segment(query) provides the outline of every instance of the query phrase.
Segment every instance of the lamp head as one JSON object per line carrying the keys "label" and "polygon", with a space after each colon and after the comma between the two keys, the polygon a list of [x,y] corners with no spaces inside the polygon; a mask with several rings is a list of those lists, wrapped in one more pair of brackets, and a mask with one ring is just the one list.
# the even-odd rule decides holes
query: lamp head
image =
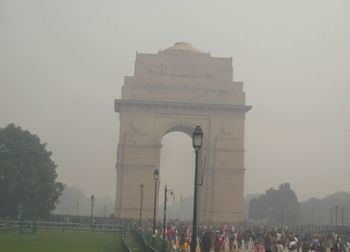
{"label": "lamp head", "polygon": [[159,170],[157,169],[156,168],[153,174],[154,176],[154,180],[156,183],[159,179]]}
{"label": "lamp head", "polygon": [[142,193],[144,189],[144,185],[142,184],[140,184],[140,190]]}
{"label": "lamp head", "polygon": [[203,132],[201,127],[200,126],[196,126],[193,132],[192,138],[193,142],[193,148],[197,151],[202,147],[203,137]]}

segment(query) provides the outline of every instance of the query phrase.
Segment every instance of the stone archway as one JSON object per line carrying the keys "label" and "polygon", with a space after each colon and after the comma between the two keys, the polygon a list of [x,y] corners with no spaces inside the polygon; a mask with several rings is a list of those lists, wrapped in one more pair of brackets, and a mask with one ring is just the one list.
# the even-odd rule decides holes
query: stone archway
{"label": "stone archway", "polygon": [[119,142],[117,154],[117,189],[115,211],[115,216],[121,218],[132,218],[137,219],[139,215],[139,186],[142,182],[145,187],[143,214],[144,218],[152,218],[154,193],[153,171],[160,168],[160,158],[161,138],[167,133],[173,131],[181,131],[191,136],[193,130],[196,125],[200,125],[204,133],[204,143],[201,155],[201,161],[206,167],[203,184],[200,190],[200,221],[207,222],[243,221],[244,154],[244,122],[245,114],[251,107],[245,105],[245,96],[242,82],[236,82],[232,80],[233,71],[231,58],[221,58],[213,57],[194,48],[189,43],[176,43],[174,46],[154,54],[145,54],[137,53],[135,65],[135,75],[125,77],[121,99],[115,101],[115,111],[120,113],[120,123]]}

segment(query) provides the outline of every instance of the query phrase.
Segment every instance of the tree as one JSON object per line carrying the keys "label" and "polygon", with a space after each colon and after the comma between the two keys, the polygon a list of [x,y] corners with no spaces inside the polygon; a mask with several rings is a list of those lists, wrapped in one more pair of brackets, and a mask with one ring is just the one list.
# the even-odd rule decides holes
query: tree
{"label": "tree", "polygon": [[[301,210],[304,224],[330,224],[331,220],[329,219],[332,217],[332,224],[335,225],[336,213],[335,207],[338,206],[337,219],[337,223],[341,224],[343,220],[343,224],[350,224],[350,192],[337,192],[320,199],[316,198],[311,198],[301,203]],[[331,214],[331,208],[332,210],[332,216]]]}
{"label": "tree", "polygon": [[57,165],[50,159],[52,152],[46,150],[46,143],[40,143],[39,137],[30,133],[29,131],[25,131],[13,124],[9,124],[4,128],[0,128],[0,216],[5,217],[17,217],[19,210],[19,206],[21,203],[23,211],[22,215],[25,217],[42,217],[49,214],[50,211],[54,210],[59,197],[63,190],[64,186],[61,182],[56,182],[57,175],[56,170]]}
{"label": "tree", "polygon": [[265,194],[251,200],[249,208],[249,218],[257,220],[265,220],[271,224],[277,224],[281,223],[283,217],[284,223],[299,223],[301,220],[301,213],[299,204],[296,195],[288,183],[284,183],[279,186],[278,191],[273,188],[268,189]]}
{"label": "tree", "polygon": [[275,194],[273,204],[273,209],[269,217],[271,223],[276,224],[280,223],[282,220],[282,214],[284,223],[301,223],[301,212],[299,203],[297,197],[295,193],[291,188],[289,183],[281,184]]}
{"label": "tree", "polygon": [[248,216],[250,219],[259,220],[264,220],[266,219],[267,211],[267,204],[266,197],[265,195],[261,195],[260,197],[254,198],[250,200],[250,204],[249,209]]}

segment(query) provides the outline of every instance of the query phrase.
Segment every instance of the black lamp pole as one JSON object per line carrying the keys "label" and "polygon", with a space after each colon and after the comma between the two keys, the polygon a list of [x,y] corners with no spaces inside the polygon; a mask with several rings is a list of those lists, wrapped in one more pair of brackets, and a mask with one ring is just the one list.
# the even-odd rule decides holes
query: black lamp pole
{"label": "black lamp pole", "polygon": [[157,193],[157,186],[159,178],[159,173],[158,169],[155,169],[154,174],[153,172],[155,184],[154,193],[154,208],[153,225],[153,234],[155,235],[156,219],[156,209],[157,205],[156,207]]}
{"label": "black lamp pole", "polygon": [[79,216],[79,201],[76,201],[76,216]]}
{"label": "black lamp pole", "polygon": [[195,164],[194,193],[194,197],[193,216],[193,220],[192,235],[191,239],[190,250],[191,252],[195,252],[197,247],[197,197],[198,177],[198,153],[202,146],[203,136],[203,132],[201,127],[200,126],[196,126],[192,135],[193,147],[195,150]]}
{"label": "black lamp pole", "polygon": [[94,205],[95,197],[96,196],[92,195],[90,201],[91,199],[91,225],[93,221],[93,209]]}
{"label": "black lamp pole", "polygon": [[173,197],[174,197],[174,193],[171,189],[169,190],[165,184],[164,199],[164,206],[163,223],[163,236],[161,248],[161,252],[166,252],[166,242],[165,244],[166,237],[166,222],[167,200],[167,196],[168,190]]}
{"label": "black lamp pole", "polygon": [[140,197],[140,212],[139,225],[140,229],[142,226],[142,216],[143,200],[143,196],[144,186],[142,183],[140,186],[141,199]]}
{"label": "black lamp pole", "polygon": [[[36,234],[37,228],[36,222],[37,220],[37,216],[38,200],[38,190],[36,181],[33,179],[32,178],[32,183],[34,187],[35,196],[34,201],[34,216],[33,227],[32,232]],[[22,160],[21,162],[20,161],[21,165],[23,164]]]}
{"label": "black lamp pole", "polygon": [[338,205],[336,205],[335,210],[335,226],[338,226],[338,209],[339,209]]}
{"label": "black lamp pole", "polygon": [[23,205],[22,203],[18,203],[18,219],[20,223],[20,232],[22,235],[23,231],[23,221],[22,217],[23,211]]}
{"label": "black lamp pole", "polygon": [[167,201],[167,187],[165,184],[164,197],[164,206],[163,223],[163,233],[161,249],[162,252],[166,252],[165,244],[166,234],[166,217]]}

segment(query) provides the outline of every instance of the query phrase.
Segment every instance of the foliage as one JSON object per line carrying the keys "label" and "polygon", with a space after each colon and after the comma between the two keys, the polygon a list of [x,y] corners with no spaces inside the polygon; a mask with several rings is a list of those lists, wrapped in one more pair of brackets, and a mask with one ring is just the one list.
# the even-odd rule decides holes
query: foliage
{"label": "foliage", "polygon": [[55,231],[51,230],[48,232],[43,230],[38,232],[36,235],[29,234],[7,233],[0,233],[0,237],[1,251],[18,252],[26,251],[27,252],[59,252],[63,251],[68,252],[88,252],[103,251],[107,252],[122,251],[122,244],[120,235],[101,233],[97,232],[93,233],[88,231]]}
{"label": "foliage", "polygon": [[19,206],[22,205],[23,213],[24,217],[44,216],[54,209],[60,195],[64,187],[62,183],[56,181],[57,174],[56,169],[57,165],[50,158],[52,153],[46,150],[46,143],[40,143],[39,137],[21,129],[13,124],[9,124],[6,128],[0,128],[0,216],[11,217],[16,217],[19,212]]}
{"label": "foliage", "polygon": [[[308,224],[331,224],[331,216],[332,218],[332,224],[336,223],[341,224],[342,220],[346,224],[350,223],[350,193],[342,192],[336,192],[321,199],[315,198],[311,198],[305,201],[300,203],[302,215],[303,223]],[[337,215],[337,222],[336,219],[336,206],[338,206]],[[331,214],[331,208],[332,210],[332,217]]]}
{"label": "foliage", "polygon": [[266,219],[267,215],[267,207],[266,196],[265,194],[255,198],[251,199],[250,202],[249,210],[248,214],[249,218],[257,220],[262,220]]}
{"label": "foliage", "polygon": [[246,220],[249,218],[248,213],[249,215],[249,211],[250,201],[253,199],[258,198],[262,195],[260,194],[247,194],[244,199],[243,207],[244,213],[244,219]]}
{"label": "foliage", "polygon": [[299,223],[301,220],[301,215],[300,206],[297,199],[295,192],[290,187],[289,183],[284,183],[279,186],[278,190],[271,188],[266,191],[266,193],[256,198],[254,198],[250,201],[249,212],[248,214],[249,218],[257,220],[262,220],[266,221],[271,224],[278,224],[282,222],[287,223]]}

